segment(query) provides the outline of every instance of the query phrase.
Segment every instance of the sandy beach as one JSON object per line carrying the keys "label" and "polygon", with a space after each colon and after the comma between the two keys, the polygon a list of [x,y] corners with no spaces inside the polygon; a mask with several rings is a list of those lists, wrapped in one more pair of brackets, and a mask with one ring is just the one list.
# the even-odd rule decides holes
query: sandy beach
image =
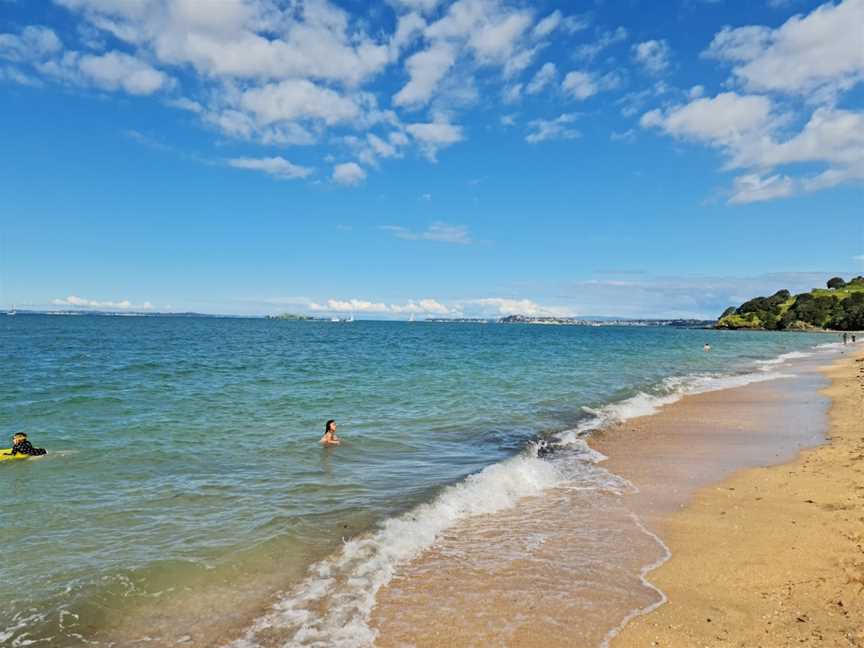
{"label": "sandy beach", "polygon": [[656,646],[668,647],[711,646],[785,647],[795,645],[864,646],[864,416],[864,353],[847,354],[823,372],[832,382],[822,393],[831,399],[828,443],[803,452],[793,463],[741,471],[720,484],[700,490],[684,509],[659,521],[657,528],[672,552],[672,558],[648,577],[668,596],[669,602],[650,614],[637,618],[612,642],[613,648]]}

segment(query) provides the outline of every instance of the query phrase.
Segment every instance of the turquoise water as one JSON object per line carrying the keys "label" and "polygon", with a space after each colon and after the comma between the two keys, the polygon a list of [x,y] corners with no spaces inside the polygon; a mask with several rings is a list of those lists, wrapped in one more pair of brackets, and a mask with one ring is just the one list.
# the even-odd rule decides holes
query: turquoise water
{"label": "turquoise water", "polygon": [[[333,552],[344,541],[441,494],[441,488],[524,451],[529,442],[570,429],[590,427],[591,413],[638,395],[663,397],[684,385],[702,385],[713,377],[759,372],[759,362],[835,340],[818,334],[704,331],[645,328],[362,322],[346,324],[238,319],[20,316],[0,318],[0,432],[27,431],[35,445],[49,449],[46,459],[0,463],[0,485],[6,501],[0,512],[0,547],[16,559],[0,562],[0,645],[85,645],[84,641],[110,642],[114,636],[132,637],[146,627],[150,636],[169,636],[170,610],[184,610],[188,636],[214,622],[207,606],[232,607],[220,620],[227,637],[275,593],[296,583],[308,565]],[[317,444],[327,418],[337,419],[343,446],[324,450]],[[706,340],[714,351],[701,351]]]}

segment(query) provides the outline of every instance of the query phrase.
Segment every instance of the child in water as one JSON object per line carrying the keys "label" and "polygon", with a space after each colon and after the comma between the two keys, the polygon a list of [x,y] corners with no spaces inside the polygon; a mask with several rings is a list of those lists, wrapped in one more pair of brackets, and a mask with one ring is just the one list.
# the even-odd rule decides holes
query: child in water
{"label": "child in water", "polygon": [[21,432],[13,434],[12,441],[13,446],[9,455],[14,456],[17,454],[33,456],[47,455],[47,451],[43,448],[34,448],[30,442],[27,439],[26,433]]}
{"label": "child in water", "polygon": [[339,445],[341,443],[340,439],[336,435],[336,425],[335,420],[330,420],[326,421],[324,434],[319,442],[325,446]]}

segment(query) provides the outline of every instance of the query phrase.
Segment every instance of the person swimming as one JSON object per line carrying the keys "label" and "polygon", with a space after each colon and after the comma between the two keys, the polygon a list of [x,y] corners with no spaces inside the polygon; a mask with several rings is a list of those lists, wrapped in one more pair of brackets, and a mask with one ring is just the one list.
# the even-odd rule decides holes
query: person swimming
{"label": "person swimming", "polygon": [[35,448],[27,439],[26,433],[21,432],[13,434],[11,452],[6,454],[13,456],[20,454],[21,455],[38,456],[46,455],[47,451],[43,448]]}
{"label": "person swimming", "polygon": [[707,352],[711,351],[711,346],[710,344],[706,342],[703,347],[703,351]]}
{"label": "person swimming", "polygon": [[320,443],[325,446],[339,445],[341,441],[336,434],[336,430],[337,428],[335,420],[331,419],[325,423],[325,432],[319,442]]}

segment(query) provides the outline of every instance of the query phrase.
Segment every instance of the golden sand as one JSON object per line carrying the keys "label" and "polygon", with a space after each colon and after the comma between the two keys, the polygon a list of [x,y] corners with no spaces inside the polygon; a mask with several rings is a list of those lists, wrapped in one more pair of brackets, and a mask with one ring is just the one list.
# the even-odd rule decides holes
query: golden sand
{"label": "golden sand", "polygon": [[802,453],[794,463],[742,471],[719,485],[702,489],[683,511],[668,516],[657,527],[674,554],[671,560],[650,575],[650,580],[667,594],[669,602],[651,614],[635,619],[612,643],[613,648],[641,647],[715,647],[864,646],[864,354],[841,359],[825,372],[832,382],[823,393],[831,398],[829,444]]}

